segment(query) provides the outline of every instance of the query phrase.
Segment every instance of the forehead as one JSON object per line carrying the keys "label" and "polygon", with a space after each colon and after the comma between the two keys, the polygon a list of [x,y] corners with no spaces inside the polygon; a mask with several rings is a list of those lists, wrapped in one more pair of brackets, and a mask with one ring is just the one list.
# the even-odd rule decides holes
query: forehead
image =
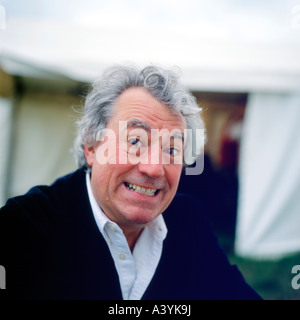
{"label": "forehead", "polygon": [[182,131],[186,128],[186,125],[184,119],[178,115],[173,113],[168,107],[159,101],[150,94],[146,89],[142,88],[134,87],[126,90],[121,94],[117,100],[115,108],[114,115],[111,121],[115,122],[120,121],[129,121],[133,119],[138,119],[139,121],[149,125],[149,127],[154,128],[160,129],[164,128],[169,130],[178,129]]}

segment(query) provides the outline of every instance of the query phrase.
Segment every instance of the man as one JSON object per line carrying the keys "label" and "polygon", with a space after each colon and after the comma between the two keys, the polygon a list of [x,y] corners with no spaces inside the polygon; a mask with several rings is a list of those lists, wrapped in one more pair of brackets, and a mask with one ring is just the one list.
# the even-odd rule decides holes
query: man
{"label": "man", "polygon": [[80,169],[58,180],[50,186],[39,186],[31,189],[26,195],[8,200],[0,214],[0,262],[7,270],[7,291],[9,297],[54,299],[123,299],[127,300],[152,299],[256,299],[260,298],[246,283],[235,266],[231,266],[220,248],[198,203],[190,197],[179,194],[175,196],[183,167],[183,162],[190,163],[196,160],[199,155],[199,141],[194,141],[197,137],[197,130],[204,129],[199,108],[191,95],[178,84],[177,74],[151,65],[141,70],[131,66],[118,66],[109,69],[95,82],[85,102],[83,118],[78,122],[79,131],[74,150]]}

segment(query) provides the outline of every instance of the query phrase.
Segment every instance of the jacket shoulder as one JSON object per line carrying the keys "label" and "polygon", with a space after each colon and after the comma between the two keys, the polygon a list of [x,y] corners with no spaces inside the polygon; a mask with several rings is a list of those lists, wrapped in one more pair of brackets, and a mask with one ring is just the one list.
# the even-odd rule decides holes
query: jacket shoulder
{"label": "jacket shoulder", "polygon": [[84,186],[84,171],[81,169],[60,178],[55,181],[50,185],[40,185],[32,187],[26,194],[8,199],[5,205],[0,210],[0,221],[3,226],[7,224],[12,224],[11,227],[13,227],[13,223],[22,222],[26,225],[26,222],[34,222],[34,224],[40,223],[45,226],[50,226],[56,214],[58,218],[63,218],[62,214],[67,201],[70,204],[69,198],[72,198],[72,194],[80,187]]}

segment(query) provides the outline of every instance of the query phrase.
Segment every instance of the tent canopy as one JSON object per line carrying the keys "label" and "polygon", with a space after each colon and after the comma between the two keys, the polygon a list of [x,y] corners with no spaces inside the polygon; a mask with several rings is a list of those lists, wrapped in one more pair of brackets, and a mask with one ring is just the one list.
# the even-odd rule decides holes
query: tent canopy
{"label": "tent canopy", "polygon": [[112,1],[80,0],[66,1],[54,0],[50,2],[33,0],[25,1],[17,0],[13,1],[4,0],[0,2],[6,13],[5,26],[0,30],[1,42],[1,66],[7,73],[40,78],[67,78],[90,83],[107,65],[126,62],[133,62],[139,65],[154,63],[166,66],[179,66],[182,71],[183,80],[187,86],[193,90],[232,91],[293,91],[300,87],[300,6],[293,1],[254,1],[247,0],[242,2],[217,0],[209,1],[188,0],[183,2],[165,0],[137,1]]}

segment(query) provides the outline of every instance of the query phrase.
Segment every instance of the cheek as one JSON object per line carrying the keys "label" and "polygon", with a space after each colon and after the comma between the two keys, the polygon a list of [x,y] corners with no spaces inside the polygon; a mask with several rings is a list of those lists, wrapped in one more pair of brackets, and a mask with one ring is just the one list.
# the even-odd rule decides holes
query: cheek
{"label": "cheek", "polygon": [[129,171],[131,170],[132,166],[133,165],[127,164],[121,164],[117,163],[119,164],[109,164],[101,166],[101,170],[98,170],[97,174],[98,184],[98,188],[101,188],[100,192],[105,192],[111,195],[118,191],[119,187],[124,183],[124,178]]}
{"label": "cheek", "polygon": [[93,187],[97,194],[101,195],[101,194],[105,193],[106,190],[108,186],[108,182],[110,179],[110,175],[108,170],[105,170],[106,165],[102,165],[96,164],[97,165],[93,165],[91,175],[91,182]]}
{"label": "cheek", "polygon": [[171,189],[177,189],[179,182],[182,170],[182,165],[172,165],[165,170],[168,182]]}
{"label": "cheek", "polygon": [[127,151],[124,147],[120,146],[121,147],[117,148],[116,155],[117,156],[116,159],[116,163],[119,164],[123,165],[128,163],[128,155]]}

